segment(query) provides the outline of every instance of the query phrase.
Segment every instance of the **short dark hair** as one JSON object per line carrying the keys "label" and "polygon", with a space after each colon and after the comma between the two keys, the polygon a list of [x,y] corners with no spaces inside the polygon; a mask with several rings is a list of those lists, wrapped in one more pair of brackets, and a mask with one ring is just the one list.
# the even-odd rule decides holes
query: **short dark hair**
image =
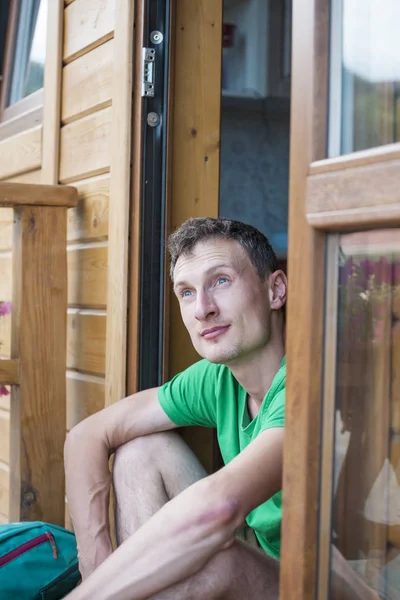
{"label": "short dark hair", "polygon": [[178,258],[182,255],[189,255],[193,250],[196,244],[215,237],[236,241],[242,246],[261,279],[278,269],[277,259],[273,249],[265,235],[253,226],[235,220],[224,218],[191,218],[184,222],[168,239],[168,249],[170,253],[170,275],[173,280],[173,272]]}

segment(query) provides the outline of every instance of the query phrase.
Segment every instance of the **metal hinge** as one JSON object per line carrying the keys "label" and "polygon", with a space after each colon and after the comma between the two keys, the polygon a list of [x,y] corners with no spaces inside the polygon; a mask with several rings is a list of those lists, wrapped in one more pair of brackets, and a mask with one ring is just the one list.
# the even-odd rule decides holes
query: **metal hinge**
{"label": "metal hinge", "polygon": [[155,81],[155,49],[147,48],[142,48],[142,97],[154,97]]}

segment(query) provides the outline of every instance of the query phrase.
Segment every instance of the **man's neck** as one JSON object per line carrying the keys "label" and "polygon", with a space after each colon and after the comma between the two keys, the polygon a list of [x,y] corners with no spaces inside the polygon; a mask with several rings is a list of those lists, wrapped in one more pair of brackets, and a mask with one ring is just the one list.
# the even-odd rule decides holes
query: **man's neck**
{"label": "man's neck", "polygon": [[247,393],[249,398],[249,405],[253,406],[252,413],[257,413],[266,394],[271,386],[273,379],[280,367],[285,353],[284,339],[282,335],[275,335],[264,348],[259,351],[256,355],[249,357],[248,361],[237,365],[229,366],[234,376]]}

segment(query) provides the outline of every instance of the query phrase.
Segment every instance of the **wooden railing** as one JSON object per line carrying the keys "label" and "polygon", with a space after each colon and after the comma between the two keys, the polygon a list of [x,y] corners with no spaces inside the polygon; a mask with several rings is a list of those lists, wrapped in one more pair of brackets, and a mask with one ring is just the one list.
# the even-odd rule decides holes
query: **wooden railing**
{"label": "wooden railing", "polygon": [[65,493],[63,458],[63,450],[66,428],[66,329],[67,307],[67,267],[66,246],[67,208],[77,206],[77,190],[72,187],[36,185],[0,182],[0,207],[14,207],[12,266],[13,286],[11,324],[11,359],[0,360],[0,383],[13,385],[10,408],[10,492],[9,521],[41,520],[64,525]]}

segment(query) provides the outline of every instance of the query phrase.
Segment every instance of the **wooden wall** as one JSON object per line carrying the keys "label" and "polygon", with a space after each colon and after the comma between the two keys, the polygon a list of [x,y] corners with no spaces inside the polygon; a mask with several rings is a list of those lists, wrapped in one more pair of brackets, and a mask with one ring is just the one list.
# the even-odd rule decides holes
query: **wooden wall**
{"label": "wooden wall", "polygon": [[[128,0],[65,0],[60,0],[62,41],[59,46],[59,76],[45,82],[45,98],[48,86],[58,86],[53,95],[59,98],[58,115],[56,122],[58,145],[57,181],[76,186],[79,192],[79,206],[69,211],[67,239],[68,249],[67,395],[67,429],[116,398],[106,399],[105,391],[107,346],[106,339],[108,284],[110,186],[126,194],[122,200],[114,193],[116,218],[122,220],[122,252],[127,244],[126,215],[122,209],[129,207],[129,193],[130,136],[120,150],[128,156],[117,156],[118,149],[113,144],[112,130],[130,130],[130,106],[125,102],[125,111],[120,109],[122,93],[128,98],[127,87],[120,87],[121,71],[126,65],[126,81],[131,82],[133,56],[121,65],[121,42],[127,52],[131,52],[133,32],[133,3]],[[0,180],[51,183],[43,179],[43,127],[54,128],[50,123],[46,125],[46,106],[43,124],[0,142]],[[12,211],[0,208],[0,300],[11,300],[11,253]],[[7,520],[8,481],[9,396],[0,398],[0,521]],[[10,352],[10,316],[0,317],[0,357],[8,357]],[[126,183],[119,187],[117,180],[111,181],[112,160],[129,166],[124,174],[119,167],[114,170]],[[125,361],[124,345],[116,358],[122,365]],[[113,105],[118,107],[118,124]],[[112,240],[116,239],[114,222]],[[107,351],[117,352],[114,346]],[[120,31],[120,40],[114,33]],[[118,315],[124,323],[124,314]],[[114,51],[119,43],[119,52]],[[118,394],[123,392],[121,385]]]}

